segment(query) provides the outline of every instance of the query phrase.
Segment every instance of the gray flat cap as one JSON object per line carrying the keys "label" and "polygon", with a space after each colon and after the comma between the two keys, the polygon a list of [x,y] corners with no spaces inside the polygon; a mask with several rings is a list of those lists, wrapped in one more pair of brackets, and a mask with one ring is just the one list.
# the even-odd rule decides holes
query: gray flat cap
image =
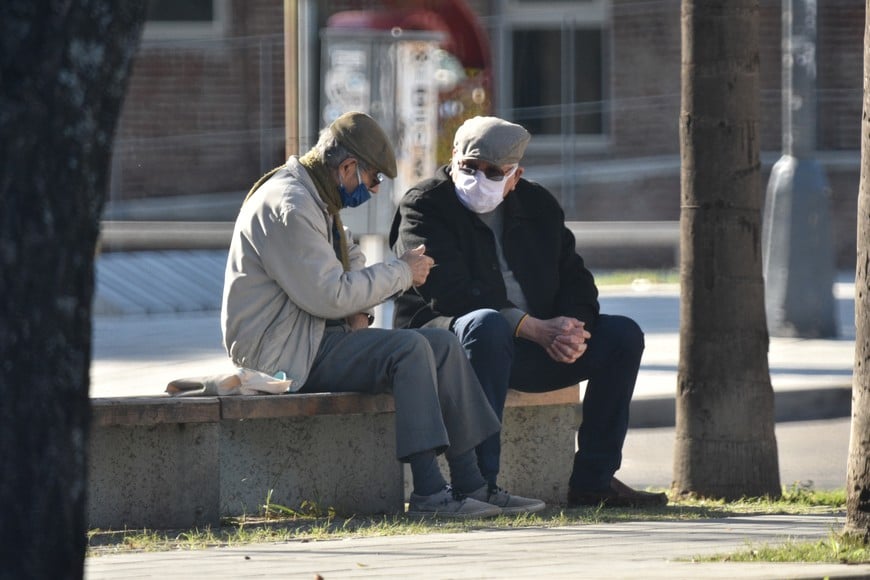
{"label": "gray flat cap", "polygon": [[460,159],[478,159],[499,166],[518,164],[522,157],[531,136],[529,132],[521,126],[496,117],[487,117],[477,116],[466,121],[457,129],[454,139],[454,150]]}
{"label": "gray flat cap", "polygon": [[377,122],[367,114],[360,112],[348,112],[337,118],[330,126],[330,130],[334,137],[352,153],[370,167],[384,174],[391,179],[395,179],[397,175],[397,163],[392,146],[386,134]]}

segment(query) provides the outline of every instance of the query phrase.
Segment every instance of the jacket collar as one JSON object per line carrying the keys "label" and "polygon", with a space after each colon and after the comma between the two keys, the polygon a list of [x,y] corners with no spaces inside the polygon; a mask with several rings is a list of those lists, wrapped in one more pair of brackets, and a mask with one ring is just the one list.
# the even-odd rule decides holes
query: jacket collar
{"label": "jacket collar", "polygon": [[285,166],[290,176],[296,179],[307,191],[323,212],[328,213],[327,204],[321,198],[317,191],[316,185],[303,165],[299,162],[298,157],[294,155],[288,158]]}

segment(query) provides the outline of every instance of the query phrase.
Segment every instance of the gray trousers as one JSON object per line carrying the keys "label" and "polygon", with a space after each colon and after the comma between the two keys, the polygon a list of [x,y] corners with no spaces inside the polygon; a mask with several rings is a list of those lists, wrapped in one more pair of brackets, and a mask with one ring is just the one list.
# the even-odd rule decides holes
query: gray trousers
{"label": "gray trousers", "polygon": [[500,429],[500,422],[492,409],[456,336],[449,331],[441,329],[389,330],[385,329],[365,329],[351,332],[346,326],[328,327],[308,377],[300,392],[327,392],[392,393],[395,401],[397,458],[404,460],[416,453],[432,450],[454,457],[472,449]]}

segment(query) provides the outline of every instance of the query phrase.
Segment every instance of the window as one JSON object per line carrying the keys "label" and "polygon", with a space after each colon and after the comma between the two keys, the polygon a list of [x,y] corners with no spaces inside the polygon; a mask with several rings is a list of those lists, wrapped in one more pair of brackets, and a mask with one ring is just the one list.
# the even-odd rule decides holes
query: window
{"label": "window", "polygon": [[534,134],[559,134],[565,129],[576,134],[587,135],[599,135],[603,132],[602,45],[602,30],[590,29],[560,32],[546,29],[534,30],[514,28],[512,42],[514,55],[512,70],[512,94],[513,116]]}
{"label": "window", "polygon": [[222,33],[226,24],[227,0],[150,0],[146,18],[146,23],[144,34],[145,38],[156,39],[200,38],[217,36]]}
{"label": "window", "polygon": [[604,0],[567,1],[514,0],[505,2],[501,47],[507,57],[499,76],[500,107],[505,115],[528,128],[540,143],[556,143],[556,137],[571,137],[576,143],[604,144],[608,131],[607,102],[608,3]]}

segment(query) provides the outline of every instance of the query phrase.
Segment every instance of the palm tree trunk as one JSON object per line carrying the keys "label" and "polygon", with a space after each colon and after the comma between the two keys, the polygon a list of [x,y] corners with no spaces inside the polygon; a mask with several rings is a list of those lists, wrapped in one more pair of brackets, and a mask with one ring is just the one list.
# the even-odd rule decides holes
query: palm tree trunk
{"label": "palm tree trunk", "polygon": [[681,326],[676,411],[677,420],[673,486],[676,493],[733,499],[743,496],[777,495],[781,494],[774,427],[773,396],[767,359],[769,340],[765,321],[761,247],[761,210],[763,206],[759,146],[759,0],[682,0],[682,108],[680,122],[681,162]]}
{"label": "palm tree trunk", "polygon": [[855,318],[856,326],[855,359],[853,375],[852,419],[847,471],[847,517],[845,526],[846,532],[862,535],[866,541],[870,540],[870,368],[870,271],[870,180],[870,84],[870,2],[868,0],[865,15],[864,60],[864,95],[861,134],[861,165],[857,221],[857,257],[855,291]]}

